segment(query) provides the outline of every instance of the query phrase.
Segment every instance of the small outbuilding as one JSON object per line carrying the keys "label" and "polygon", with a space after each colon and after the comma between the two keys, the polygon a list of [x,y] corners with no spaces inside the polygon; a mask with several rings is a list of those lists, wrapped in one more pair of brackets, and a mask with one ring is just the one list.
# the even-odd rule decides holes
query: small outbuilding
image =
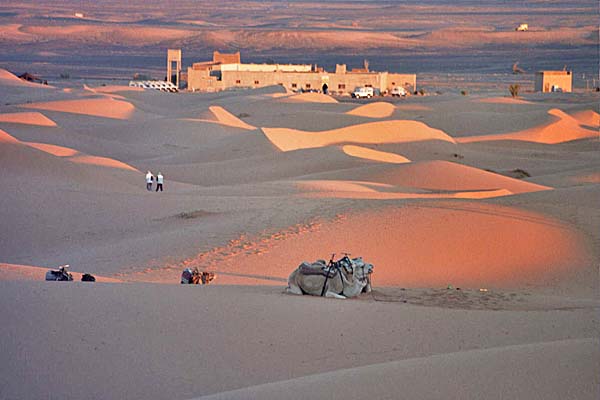
{"label": "small outbuilding", "polygon": [[573,75],[571,70],[562,70],[560,71],[540,71],[535,74],[535,91],[544,93],[553,92],[572,92],[572,79]]}

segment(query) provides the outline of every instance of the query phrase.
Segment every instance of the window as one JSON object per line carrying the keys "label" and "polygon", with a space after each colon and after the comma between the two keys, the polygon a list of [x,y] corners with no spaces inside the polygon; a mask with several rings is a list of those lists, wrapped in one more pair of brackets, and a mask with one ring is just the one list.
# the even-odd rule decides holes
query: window
{"label": "window", "polygon": [[394,82],[392,82],[392,86],[395,86],[397,84]]}
{"label": "window", "polygon": [[372,87],[372,85],[370,84],[365,84],[365,87]]}
{"label": "window", "polygon": [[312,88],[311,87],[311,84],[309,83],[308,83],[304,86],[308,89]]}
{"label": "window", "polygon": [[241,84],[241,80],[236,80],[235,84],[236,83],[237,84]]}
{"label": "window", "polygon": [[257,81],[256,79],[254,82],[255,85],[258,85],[259,83],[258,79]]}
{"label": "window", "polygon": [[346,85],[344,84],[338,84],[338,89],[345,89],[346,87]]}
{"label": "window", "polygon": [[297,84],[296,83],[292,83],[291,86],[293,88],[297,88]]}

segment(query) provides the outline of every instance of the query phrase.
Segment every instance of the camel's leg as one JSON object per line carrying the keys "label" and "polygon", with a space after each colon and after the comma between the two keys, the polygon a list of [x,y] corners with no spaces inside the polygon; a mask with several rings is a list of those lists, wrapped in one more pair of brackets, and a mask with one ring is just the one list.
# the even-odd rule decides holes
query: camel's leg
{"label": "camel's leg", "polygon": [[325,293],[325,297],[332,298],[342,299],[346,299],[346,297],[330,291],[328,291]]}
{"label": "camel's leg", "polygon": [[286,287],[286,292],[292,294],[299,295],[303,295],[303,293],[299,286],[289,283],[287,289]]}

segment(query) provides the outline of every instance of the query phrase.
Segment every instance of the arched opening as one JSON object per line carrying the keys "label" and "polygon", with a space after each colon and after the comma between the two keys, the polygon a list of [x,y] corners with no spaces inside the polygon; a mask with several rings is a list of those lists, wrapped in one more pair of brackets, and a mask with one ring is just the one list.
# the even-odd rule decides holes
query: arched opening
{"label": "arched opening", "polygon": [[328,94],[328,86],[325,82],[322,87],[322,90],[323,94]]}

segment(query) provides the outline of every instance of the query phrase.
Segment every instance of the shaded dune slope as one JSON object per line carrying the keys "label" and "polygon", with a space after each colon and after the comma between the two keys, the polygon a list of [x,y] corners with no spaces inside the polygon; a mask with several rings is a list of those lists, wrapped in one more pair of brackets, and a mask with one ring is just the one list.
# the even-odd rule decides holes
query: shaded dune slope
{"label": "shaded dune slope", "polygon": [[[361,400],[367,398],[390,399],[402,397],[421,398],[438,398],[442,392],[465,398],[481,398],[502,400],[508,398],[542,398],[550,400],[560,400],[567,398],[592,399],[598,390],[591,384],[594,380],[595,358],[600,356],[598,339],[570,339],[561,341],[508,346],[435,355],[427,357],[401,360],[346,369],[281,381],[200,397],[196,400],[226,400],[259,399],[263,400],[321,398],[342,398],[346,400]],[[498,371],[512,371],[513,374],[498,376]],[[478,379],[468,379],[471,384],[465,386],[465,377],[474,377]],[[539,365],[552,365],[542,371]],[[561,363],[556,363],[555,359],[562,359]]]}

